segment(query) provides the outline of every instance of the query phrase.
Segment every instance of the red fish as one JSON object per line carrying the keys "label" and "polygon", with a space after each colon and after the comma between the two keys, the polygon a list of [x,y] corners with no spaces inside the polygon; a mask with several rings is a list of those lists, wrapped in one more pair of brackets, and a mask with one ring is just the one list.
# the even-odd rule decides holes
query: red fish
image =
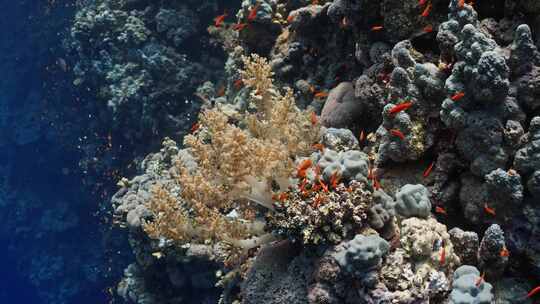
{"label": "red fish", "polygon": [[196,132],[199,128],[200,127],[199,123],[194,123],[191,128],[190,130],[192,134],[193,133]]}
{"label": "red fish", "polygon": [[491,215],[492,216],[496,216],[496,214],[495,209],[488,207],[487,203],[485,203],[484,206],[484,210],[486,213]]}
{"label": "red fish", "polygon": [[501,250],[500,252],[500,256],[503,257],[509,257],[510,255],[510,253],[508,249],[504,246]]}
{"label": "red fish", "polygon": [[287,21],[289,24],[293,22],[296,17],[296,13],[292,12],[294,13],[290,13],[287,19]]}
{"label": "red fish", "polygon": [[243,85],[243,81],[242,79],[239,79],[235,80],[233,84],[236,90],[239,90]]}
{"label": "red fish", "polygon": [[412,106],[413,105],[412,102],[407,102],[403,103],[396,105],[390,109],[389,113],[391,114],[395,114],[402,111],[406,110]]}
{"label": "red fish", "polygon": [[434,164],[434,162],[432,162],[423,173],[423,177],[426,178],[429,176],[433,168]]}
{"label": "red fish", "polygon": [[540,286],[538,286],[536,287],[529,292],[526,297],[526,298],[530,298],[539,292],[540,292]]}
{"label": "red fish", "polygon": [[425,17],[429,17],[427,16],[429,15],[432,8],[432,5],[433,4],[429,3],[424,10],[421,15],[421,16],[425,18]]}
{"label": "red fish", "polygon": [[379,31],[383,29],[383,26],[379,26],[381,25],[377,26],[373,26],[371,29],[371,31]]}
{"label": "red fish", "polygon": [[440,265],[444,265],[446,261],[446,253],[445,246],[442,246],[441,251],[440,257],[439,259]]}
{"label": "red fish", "polygon": [[399,130],[395,129],[391,129],[390,132],[393,136],[397,136],[398,137],[402,140],[406,139],[405,138],[405,135]]}
{"label": "red fish", "polygon": [[318,121],[317,114],[316,116],[315,112],[311,112],[310,120],[312,125],[316,125]]}
{"label": "red fish", "polygon": [[435,212],[440,214],[447,215],[447,213],[445,209],[439,206],[436,206],[435,211]]}
{"label": "red fish", "polygon": [[433,27],[432,25],[428,25],[424,27],[423,30],[424,32],[429,33],[433,32]]}
{"label": "red fish", "polygon": [[228,15],[227,12],[223,12],[225,13],[221,15],[214,18],[214,23],[215,27],[221,27],[225,19]]}
{"label": "red fish", "polygon": [[238,23],[234,25],[233,28],[234,31],[241,31],[246,27],[249,25],[246,23]]}
{"label": "red fish", "polygon": [[328,93],[326,92],[319,92],[314,95],[316,99],[317,98],[324,98],[328,96]]}
{"label": "red fish", "polygon": [[463,8],[465,3],[465,0],[459,0],[458,3],[458,8]]}
{"label": "red fish", "polygon": [[461,92],[458,92],[452,96],[451,99],[451,100],[455,101],[459,101],[461,99],[465,96],[465,93]]}
{"label": "red fish", "polygon": [[253,22],[257,16],[258,10],[260,6],[260,3],[257,3],[250,11],[247,18],[248,22]]}

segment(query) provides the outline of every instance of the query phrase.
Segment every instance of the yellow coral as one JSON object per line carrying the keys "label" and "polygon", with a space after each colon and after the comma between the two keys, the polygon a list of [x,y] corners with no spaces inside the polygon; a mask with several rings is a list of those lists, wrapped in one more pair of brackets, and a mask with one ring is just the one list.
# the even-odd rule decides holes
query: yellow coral
{"label": "yellow coral", "polygon": [[[313,143],[319,138],[319,124],[310,122],[310,113],[300,110],[296,106],[292,90],[288,89],[282,94],[273,84],[271,67],[266,60],[256,55],[242,58],[246,69],[240,73],[246,86],[252,90],[250,97],[253,111],[244,114],[241,120],[234,123],[229,121],[229,117],[218,108],[205,110],[199,117],[199,131],[185,137],[184,143],[197,162],[197,169],[188,169],[181,160],[177,162],[177,185],[158,187],[148,205],[154,218],[144,226],[146,231],[152,238],[165,238],[179,242],[204,242],[209,241],[224,242],[244,251],[274,239],[272,235],[264,233],[264,223],[255,220],[262,209],[273,211],[272,186],[278,184],[283,192],[289,186],[288,181],[294,170],[294,159],[298,156],[309,152]],[[175,197],[172,193],[172,188],[180,188],[182,199]],[[235,216],[227,216],[232,210]]]}

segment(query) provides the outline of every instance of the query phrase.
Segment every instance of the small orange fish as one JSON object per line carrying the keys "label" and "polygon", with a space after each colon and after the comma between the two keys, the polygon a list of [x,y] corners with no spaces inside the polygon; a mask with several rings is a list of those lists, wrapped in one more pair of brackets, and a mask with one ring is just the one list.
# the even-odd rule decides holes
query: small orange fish
{"label": "small orange fish", "polygon": [[216,93],[217,98],[218,97],[221,97],[225,95],[225,86],[221,85],[223,86],[220,86]]}
{"label": "small orange fish", "polygon": [[233,30],[236,31],[241,31],[246,27],[249,25],[246,23],[237,23],[233,25]]}
{"label": "small orange fish", "polygon": [[429,176],[433,168],[435,162],[432,162],[426,169],[423,173],[423,177],[426,178]]}
{"label": "small orange fish", "polygon": [[305,177],[306,175],[306,170],[313,165],[311,159],[304,159],[300,164],[297,169],[297,176],[300,177]]}
{"label": "small orange fish", "polygon": [[479,276],[475,283],[475,286],[478,287],[482,284],[481,283],[485,281],[485,272],[482,272],[481,276]]}
{"label": "small orange fish", "polygon": [[440,264],[440,265],[444,265],[446,261],[446,252],[444,244],[441,249],[441,252],[439,260]]}
{"label": "small orange fish", "polygon": [[461,100],[465,95],[466,94],[462,92],[458,92],[452,96],[451,99],[451,100],[456,102],[457,101]]}
{"label": "small orange fish", "polygon": [[465,3],[465,0],[459,0],[458,3],[458,8],[463,8]]}
{"label": "small orange fish", "polygon": [[421,16],[425,18],[426,17],[428,17],[432,8],[432,4],[430,2],[423,11],[421,15]]}
{"label": "small orange fish", "polygon": [[324,98],[328,96],[328,93],[326,92],[319,92],[315,94],[314,97],[317,98]]}
{"label": "small orange fish", "polygon": [[438,206],[435,207],[435,212],[440,214],[447,215],[447,214],[446,210],[442,207]]}
{"label": "small orange fish", "polygon": [[381,187],[380,183],[376,177],[374,177],[373,180],[373,187],[376,191],[377,190],[381,189]]}
{"label": "small orange fish", "polygon": [[330,178],[330,187],[336,189],[340,180],[340,176],[339,176],[337,171],[333,173]]}
{"label": "small orange fish", "polygon": [[363,129],[360,133],[359,137],[359,141],[360,143],[364,141],[365,139],[365,133]]}
{"label": "small orange fish", "polygon": [[510,253],[508,249],[504,246],[501,250],[500,252],[500,256],[503,257],[509,257],[510,255]]}
{"label": "small orange fish", "polygon": [[383,26],[377,25],[379,26],[373,26],[371,29],[371,31],[379,31],[383,29]]}
{"label": "small orange fish", "polygon": [[233,85],[237,91],[238,90],[243,86],[243,81],[242,79],[238,79],[234,81]]}
{"label": "small orange fish", "polygon": [[228,15],[226,11],[225,10],[224,14],[218,16],[214,18],[214,23],[215,27],[221,27],[225,19]]}
{"label": "small orange fish", "polygon": [[428,25],[424,27],[423,30],[425,33],[429,33],[433,32],[433,27],[432,25]]}
{"label": "small orange fish", "polygon": [[257,16],[258,10],[261,4],[262,3],[257,3],[250,11],[248,16],[247,18],[248,22],[253,22]]}
{"label": "small orange fish", "polygon": [[292,13],[290,13],[287,19],[287,21],[290,25],[293,21],[294,23],[294,21],[296,17],[296,13],[294,12]]}
{"label": "small orange fish", "polygon": [[412,102],[406,102],[396,105],[390,109],[389,113],[391,114],[395,114],[397,113],[408,109],[413,105]]}
{"label": "small orange fish", "polygon": [[313,145],[313,149],[314,147],[315,149],[321,151],[319,152],[324,152],[324,145],[320,143],[317,143]]}
{"label": "small orange fish", "polygon": [[496,216],[496,214],[495,209],[488,207],[487,203],[485,203],[484,206],[484,211],[488,214],[492,216]]}
{"label": "small orange fish", "polygon": [[194,123],[190,129],[191,133],[195,133],[200,127],[199,123]]}
{"label": "small orange fish", "polygon": [[316,116],[315,112],[311,112],[310,119],[312,125],[316,125],[318,121],[317,114]]}
{"label": "small orange fish", "polygon": [[398,137],[402,140],[406,139],[405,138],[405,135],[399,130],[395,129],[391,129],[390,132],[392,135]]}
{"label": "small orange fish", "polygon": [[530,298],[532,297],[539,292],[540,292],[540,286],[538,286],[534,288],[527,294],[526,298]]}
{"label": "small orange fish", "polygon": [[319,183],[322,188],[324,192],[328,192],[329,190],[327,185],[321,180],[319,180]]}

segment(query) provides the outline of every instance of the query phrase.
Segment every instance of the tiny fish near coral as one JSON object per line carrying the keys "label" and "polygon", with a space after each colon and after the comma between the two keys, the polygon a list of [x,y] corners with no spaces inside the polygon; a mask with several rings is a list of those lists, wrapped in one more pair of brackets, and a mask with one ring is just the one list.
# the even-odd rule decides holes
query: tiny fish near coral
{"label": "tiny fish near coral", "polygon": [[462,92],[458,92],[452,96],[451,99],[453,101],[458,101],[462,99],[465,95],[466,94]]}
{"label": "tiny fish near coral", "polygon": [[215,27],[221,27],[225,19],[228,15],[228,14],[225,10],[224,14],[218,16],[214,18],[214,23]]}
{"label": "tiny fish near coral", "polygon": [[390,109],[389,113],[392,114],[396,114],[400,112],[408,109],[413,105],[412,102],[406,102],[396,105]]}
{"label": "tiny fish near coral", "polygon": [[423,173],[423,177],[426,178],[429,176],[433,168],[435,162],[432,162],[426,169]]}
{"label": "tiny fish near coral", "polygon": [[383,29],[383,26],[379,25],[377,26],[373,26],[371,29],[371,31],[379,31]]}
{"label": "tiny fish near coral", "polygon": [[447,214],[446,210],[442,207],[438,206],[435,207],[435,212],[440,214],[447,215]]}
{"label": "tiny fish near coral", "polygon": [[484,211],[488,214],[492,216],[496,216],[496,214],[495,209],[491,208],[486,204],[488,203],[485,203],[484,206]]}
{"label": "tiny fish near coral", "polygon": [[261,4],[262,3],[257,3],[250,11],[248,16],[247,18],[248,22],[253,22],[257,16],[258,10]]}
{"label": "tiny fish near coral", "polygon": [[430,2],[423,11],[421,15],[421,16],[425,18],[429,16],[430,13],[432,8],[432,4]]}
{"label": "tiny fish near coral", "polygon": [[405,140],[405,136],[400,130],[396,129],[391,129],[390,132],[392,135],[397,137],[401,139],[401,140]]}
{"label": "tiny fish near coral", "polygon": [[237,23],[235,24],[234,24],[232,28],[233,28],[234,31],[241,31],[249,25],[246,23]]}
{"label": "tiny fish near coral", "polygon": [[510,255],[510,254],[509,250],[505,247],[503,247],[500,252],[500,256],[503,257],[509,257]]}

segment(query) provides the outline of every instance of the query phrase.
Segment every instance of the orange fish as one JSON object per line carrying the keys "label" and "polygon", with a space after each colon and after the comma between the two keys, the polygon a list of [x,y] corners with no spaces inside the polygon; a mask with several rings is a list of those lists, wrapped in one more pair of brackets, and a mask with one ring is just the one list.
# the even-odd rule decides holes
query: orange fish
{"label": "orange fish", "polygon": [[296,13],[292,12],[294,13],[290,13],[287,19],[287,21],[289,24],[293,22],[296,17]]}
{"label": "orange fish", "polygon": [[395,114],[402,111],[406,110],[412,106],[413,105],[412,102],[406,102],[396,105],[390,109],[389,113],[391,114]]}
{"label": "orange fish", "polygon": [[481,283],[485,280],[485,272],[484,272],[480,275],[482,276],[479,276],[475,283],[475,286],[478,287],[479,287]]}
{"label": "orange fish", "polygon": [[465,95],[466,94],[462,92],[458,92],[452,96],[451,99],[451,100],[456,102],[457,101],[458,101],[464,97]]}
{"label": "orange fish", "polygon": [[404,134],[399,130],[395,129],[391,129],[390,132],[393,136],[397,136],[398,137],[402,140],[406,139],[405,138]]}
{"label": "orange fish", "polygon": [[373,26],[371,29],[371,31],[379,31],[383,29],[383,26],[379,26],[381,25],[377,26]]}
{"label": "orange fish", "polygon": [[200,127],[199,123],[194,123],[191,128],[191,130],[190,128],[191,133],[195,133]]}
{"label": "orange fish", "polygon": [[496,216],[496,214],[495,209],[488,207],[487,203],[485,203],[484,206],[484,211],[488,214],[492,216]]}
{"label": "orange fish", "polygon": [[257,16],[257,13],[259,8],[261,4],[262,3],[257,3],[250,11],[248,16],[247,18],[248,22],[253,22]]}
{"label": "orange fish", "polygon": [[234,81],[233,85],[237,91],[238,90],[243,86],[243,81],[242,79],[238,79]]}
{"label": "orange fish", "polygon": [[320,143],[317,143],[313,145],[313,148],[322,152],[324,152],[324,145]]}
{"label": "orange fish", "polygon": [[437,206],[436,205],[435,212],[440,214],[447,215],[447,214],[446,210],[443,207]]}
{"label": "orange fish", "polygon": [[333,173],[330,178],[330,184],[331,188],[337,188],[338,184],[340,180],[340,178],[337,172],[337,171]]}
{"label": "orange fish", "polygon": [[321,180],[319,180],[320,185],[322,188],[324,192],[328,192],[328,186]]}
{"label": "orange fish", "polygon": [[429,33],[433,32],[433,26],[431,25],[427,25],[427,26],[423,28],[423,31],[427,33]]}
{"label": "orange fish", "polygon": [[328,96],[328,93],[326,92],[319,92],[315,94],[314,97],[317,98],[324,98]]}
{"label": "orange fish", "polygon": [[217,98],[218,97],[221,97],[225,95],[225,86],[221,85],[223,86],[220,86],[216,93]]}
{"label": "orange fish", "polygon": [[359,137],[359,141],[362,142],[365,140],[365,133],[363,129],[360,133]]}
{"label": "orange fish", "polygon": [[425,18],[426,16],[427,18],[432,8],[432,5],[433,4],[429,3],[424,10],[421,15],[421,16]]}
{"label": "orange fish", "polygon": [[218,16],[214,18],[214,23],[215,27],[221,27],[225,19],[228,15],[226,11],[225,10],[224,14]]}
{"label": "orange fish", "polygon": [[529,292],[526,297],[526,298],[530,298],[539,292],[540,292],[540,286],[538,286],[536,287]]}
{"label": "orange fish", "polygon": [[435,162],[432,162],[426,169],[423,173],[423,177],[426,178],[429,176],[433,168]]}
{"label": "orange fish", "polygon": [[459,0],[458,3],[458,8],[463,8],[465,3],[465,0]]}
{"label": "orange fish", "polygon": [[446,252],[444,244],[441,249],[441,252],[439,260],[440,264],[440,265],[444,265],[446,261]]}
{"label": "orange fish", "polygon": [[305,177],[306,176],[306,172],[305,172],[308,168],[312,166],[312,162],[311,159],[304,159],[299,165],[297,169],[297,176],[301,177]]}
{"label": "orange fish", "polygon": [[249,25],[246,23],[236,23],[238,24],[234,24],[233,29],[235,31],[241,31],[246,27]]}
{"label": "orange fish", "polygon": [[316,125],[318,121],[317,114],[316,116],[315,112],[311,112],[310,120],[312,125]]}
{"label": "orange fish", "polygon": [[510,253],[508,249],[504,246],[501,250],[500,252],[500,256],[503,257],[509,257],[510,255]]}

